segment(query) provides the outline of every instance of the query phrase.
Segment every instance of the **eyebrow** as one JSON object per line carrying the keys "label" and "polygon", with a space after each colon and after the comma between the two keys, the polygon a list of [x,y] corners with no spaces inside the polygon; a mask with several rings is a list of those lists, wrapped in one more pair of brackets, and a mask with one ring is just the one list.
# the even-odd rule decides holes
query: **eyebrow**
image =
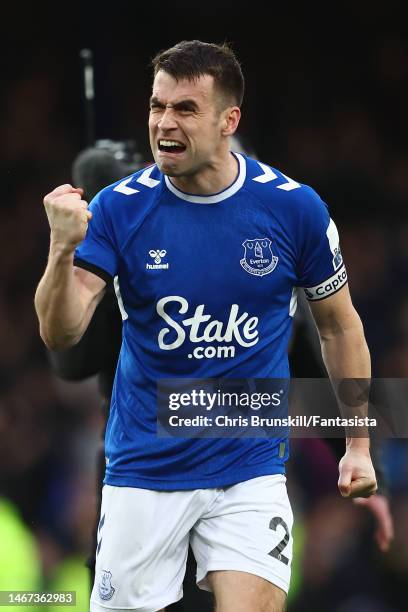
{"label": "eyebrow", "polygon": [[[197,110],[198,106],[196,102],[192,99],[186,99],[169,106],[177,110]],[[155,96],[150,97],[150,105],[155,105],[160,107],[165,108],[166,105]]]}

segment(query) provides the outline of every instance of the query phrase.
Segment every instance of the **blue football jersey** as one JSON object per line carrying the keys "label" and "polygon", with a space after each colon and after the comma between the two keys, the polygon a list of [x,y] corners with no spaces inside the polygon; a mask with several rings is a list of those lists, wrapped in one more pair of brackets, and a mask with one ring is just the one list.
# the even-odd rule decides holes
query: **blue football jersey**
{"label": "blue football jersey", "polygon": [[109,282],[114,281],[123,320],[123,341],[117,368],[105,441],[107,465],[105,483],[118,486],[130,486],[162,490],[188,489],[225,486],[267,474],[283,473],[288,451],[287,439],[247,438],[161,438],[157,436],[157,380],[169,378],[289,378],[287,351],[298,288],[303,288],[309,300],[319,300],[336,293],[348,280],[340,252],[338,233],[326,206],[313,190],[260,162],[235,153],[239,169],[235,182],[222,192],[208,196],[188,194],[181,191],[153,165],[102,190],[89,205],[93,213],[85,239],[76,250],[75,265],[88,269]]}

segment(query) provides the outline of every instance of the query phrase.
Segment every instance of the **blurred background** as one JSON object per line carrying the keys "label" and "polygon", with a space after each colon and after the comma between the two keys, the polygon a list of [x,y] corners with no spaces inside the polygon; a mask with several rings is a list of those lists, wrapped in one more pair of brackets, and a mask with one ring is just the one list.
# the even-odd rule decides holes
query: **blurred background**
{"label": "blurred background", "polygon": [[[240,132],[251,144],[261,160],[314,187],[328,205],[339,228],[353,298],[365,326],[375,377],[405,378],[408,374],[408,149],[408,42],[405,11],[397,3],[331,2],[323,13],[312,5],[217,5],[181,2],[145,4],[118,1],[106,8],[101,5],[31,3],[26,6],[7,3],[2,7],[0,130],[1,171],[0,236],[4,257],[0,275],[0,589],[60,588],[78,591],[77,610],[87,610],[88,575],[84,563],[88,554],[96,509],[95,458],[103,420],[95,379],[70,384],[57,379],[51,371],[39,335],[33,304],[34,291],[46,264],[49,234],[41,199],[56,186],[70,181],[72,160],[86,145],[79,52],[84,46],[93,50],[95,60],[96,138],[135,139],[145,160],[150,161],[146,124],[151,81],[149,62],[156,52],[183,39],[197,38],[210,42],[231,41],[242,64],[247,86]],[[408,449],[406,440],[393,439],[383,446],[396,533],[390,551],[379,553],[373,539],[373,520],[365,510],[338,496],[336,460],[322,442],[294,440],[289,471],[290,493],[296,516],[296,558],[288,612],[393,612],[406,610],[405,590],[408,573]]]}

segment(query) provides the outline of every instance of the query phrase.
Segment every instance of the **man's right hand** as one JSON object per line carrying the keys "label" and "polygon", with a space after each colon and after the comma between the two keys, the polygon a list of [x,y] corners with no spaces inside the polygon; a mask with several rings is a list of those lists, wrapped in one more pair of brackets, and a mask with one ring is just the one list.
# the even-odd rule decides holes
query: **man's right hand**
{"label": "man's right hand", "polygon": [[78,244],[82,242],[86,234],[88,223],[93,214],[87,209],[88,205],[86,201],[82,199],[83,191],[81,188],[74,188],[69,183],[58,187],[46,196],[43,200],[51,231],[51,245],[57,245],[65,251],[69,252],[73,252]]}

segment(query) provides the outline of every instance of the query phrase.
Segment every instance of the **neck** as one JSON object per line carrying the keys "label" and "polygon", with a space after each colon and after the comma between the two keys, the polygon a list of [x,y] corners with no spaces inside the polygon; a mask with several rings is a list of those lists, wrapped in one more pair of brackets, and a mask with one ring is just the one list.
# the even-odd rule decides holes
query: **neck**
{"label": "neck", "polygon": [[239,171],[239,167],[238,160],[229,150],[226,155],[212,162],[205,168],[195,175],[187,176],[169,177],[174,186],[182,191],[197,195],[209,195],[217,193],[227,188],[233,183],[237,176]]}

